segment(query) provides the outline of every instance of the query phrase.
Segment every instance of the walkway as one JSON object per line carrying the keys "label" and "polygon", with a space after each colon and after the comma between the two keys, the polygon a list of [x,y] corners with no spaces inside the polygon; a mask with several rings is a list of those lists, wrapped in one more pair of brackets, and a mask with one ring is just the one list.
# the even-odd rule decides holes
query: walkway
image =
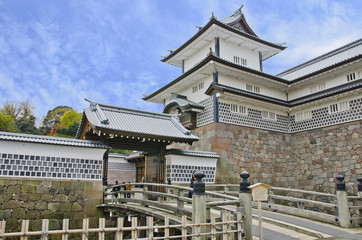
{"label": "walkway", "polygon": [[[263,238],[266,240],[294,240],[301,239],[299,240],[326,239],[341,240],[343,239],[348,240],[352,239],[357,240],[362,240],[362,228],[347,229],[336,226],[298,217],[267,211],[263,211]],[[110,209],[111,208],[117,208],[129,210],[137,212],[158,218],[163,218],[167,215],[170,219],[170,224],[176,224],[181,222],[180,218],[164,208],[159,208],[150,206],[146,207],[135,203],[129,203],[127,204],[103,204],[98,207]],[[258,239],[258,231],[257,210],[253,209],[253,214],[255,218],[253,221],[253,231],[254,239]],[[192,204],[185,204],[185,210],[192,211]],[[163,202],[164,205],[175,206],[176,202]]]}

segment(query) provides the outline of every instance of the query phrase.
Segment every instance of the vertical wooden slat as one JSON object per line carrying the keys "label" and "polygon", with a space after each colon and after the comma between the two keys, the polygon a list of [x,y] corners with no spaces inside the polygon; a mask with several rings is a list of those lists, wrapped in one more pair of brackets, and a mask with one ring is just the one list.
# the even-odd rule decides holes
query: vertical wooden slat
{"label": "vertical wooden slat", "polygon": [[123,240],[123,230],[124,218],[118,218],[117,221],[117,231],[115,235],[115,240]]}
{"label": "vertical wooden slat", "polygon": [[228,210],[227,215],[227,229],[229,233],[228,234],[228,240],[232,240],[232,235],[231,231],[232,229],[232,225],[230,223],[232,220],[232,215]]}
{"label": "vertical wooden slat", "polygon": [[131,234],[132,232],[131,237],[133,239],[137,239],[137,217],[132,217],[132,229]]}
{"label": "vertical wooden slat", "polygon": [[5,230],[6,222],[7,221],[4,220],[0,221],[0,239],[3,240],[4,238],[3,237],[5,233]]}
{"label": "vertical wooden slat", "polygon": [[21,229],[21,233],[24,234],[24,235],[19,238],[22,240],[27,240],[28,238],[27,234],[29,229],[29,220],[22,220]]}
{"label": "vertical wooden slat", "polygon": [[98,237],[99,235],[99,240],[105,240],[105,231],[104,233],[105,225],[105,218],[100,218],[99,221],[99,232]]}
{"label": "vertical wooden slat", "polygon": [[211,240],[215,240],[217,239],[216,234],[216,219],[215,214],[211,214],[211,235],[212,233],[211,238]]}
{"label": "vertical wooden slat", "polygon": [[89,223],[89,219],[83,219],[83,223],[82,240],[88,240],[88,235]]}
{"label": "vertical wooden slat", "polygon": [[[200,226],[195,226],[196,229],[194,229],[196,230],[192,232],[197,234],[197,236],[195,237],[193,237],[193,239],[200,240],[200,235],[199,237],[200,231]],[[195,220],[195,224],[200,224],[199,220],[200,219],[196,217]]]}
{"label": "vertical wooden slat", "polygon": [[147,235],[148,239],[153,239],[153,229],[154,231],[153,227],[154,223],[153,221],[153,217],[147,217],[146,220],[148,228]]}
{"label": "vertical wooden slat", "polygon": [[48,234],[49,220],[47,219],[43,219],[42,222],[42,233],[41,240],[48,240]]}
{"label": "vertical wooden slat", "polygon": [[227,229],[227,212],[228,211],[224,210],[222,215],[223,229],[223,235],[222,233],[223,240],[228,240],[228,234],[226,233]]}
{"label": "vertical wooden slat", "polygon": [[165,224],[164,232],[164,236],[166,240],[167,240],[170,235],[169,234],[170,230],[169,232],[170,228],[169,230],[169,217],[165,217],[164,220],[164,226]]}
{"label": "vertical wooden slat", "polygon": [[67,231],[69,230],[69,219],[63,219],[63,231],[64,231],[66,232],[62,234],[62,240],[68,240],[69,233],[68,235]]}
{"label": "vertical wooden slat", "polygon": [[186,216],[182,216],[182,231],[181,229],[182,233],[182,240],[186,240],[187,238],[187,220]]}

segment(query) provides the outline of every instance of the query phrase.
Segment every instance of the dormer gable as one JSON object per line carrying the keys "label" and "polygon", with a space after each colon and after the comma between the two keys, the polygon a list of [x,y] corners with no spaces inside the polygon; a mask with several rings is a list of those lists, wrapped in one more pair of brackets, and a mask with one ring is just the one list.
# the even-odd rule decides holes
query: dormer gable
{"label": "dormer gable", "polygon": [[242,12],[243,5],[238,9],[231,15],[223,19],[220,21],[229,26],[237,29],[241,31],[251,35],[255,37],[258,37],[248,24],[246,21],[244,14]]}
{"label": "dormer gable", "polygon": [[[163,62],[180,67],[185,72],[190,69],[205,58],[211,52],[215,53],[216,56],[231,62],[250,67],[258,71],[262,71],[262,61],[276,54],[285,49],[285,47],[280,44],[273,43],[260,39],[254,32],[247,23],[244,15],[240,8],[228,17],[221,20],[219,20],[213,15],[204,27],[199,27],[199,31],[185,43],[175,50],[170,51],[170,53],[162,59]],[[238,53],[235,55],[231,54],[233,53]],[[239,63],[235,62],[237,59]]]}

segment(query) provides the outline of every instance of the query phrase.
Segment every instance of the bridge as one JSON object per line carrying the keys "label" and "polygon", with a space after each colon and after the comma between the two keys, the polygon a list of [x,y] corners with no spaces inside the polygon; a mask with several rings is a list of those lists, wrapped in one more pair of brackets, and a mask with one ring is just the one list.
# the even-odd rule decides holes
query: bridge
{"label": "bridge", "polygon": [[[172,224],[182,230],[180,238],[185,239],[190,236],[196,239],[209,239],[205,236],[211,236],[210,239],[252,239],[258,236],[257,203],[251,201],[251,195],[247,187],[249,183],[246,175],[240,174],[243,179],[239,184],[221,184],[204,185],[202,196],[198,193],[200,186],[195,182],[194,189],[188,187],[166,184],[142,183],[131,183],[117,185],[121,190],[111,191],[115,186],[105,188],[104,197],[104,203],[98,206],[106,212],[109,212],[111,216],[126,217],[134,229],[145,224],[142,220],[137,223],[137,219],[147,218],[157,219],[153,223],[155,228],[160,229],[162,237],[156,239],[168,239],[169,231],[161,231]],[[333,239],[362,239],[362,216],[360,216],[362,191],[359,192],[359,196],[347,196],[343,177],[337,177],[337,193],[333,194],[285,188],[274,187],[270,189],[268,201],[262,204],[263,212],[263,239]],[[192,198],[187,197],[189,191],[195,191]],[[132,185],[132,190],[126,190],[126,185]],[[362,179],[359,179],[360,183],[362,186]],[[201,182],[201,178],[197,180]]]}

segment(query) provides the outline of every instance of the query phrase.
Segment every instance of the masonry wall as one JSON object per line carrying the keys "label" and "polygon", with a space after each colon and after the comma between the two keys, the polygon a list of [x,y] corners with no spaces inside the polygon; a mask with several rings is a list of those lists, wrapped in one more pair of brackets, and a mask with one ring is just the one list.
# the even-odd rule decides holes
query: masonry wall
{"label": "masonry wall", "polygon": [[103,187],[101,181],[57,180],[48,179],[40,180],[36,179],[32,180],[10,179],[0,178],[0,220],[6,220],[6,226],[7,232],[10,231],[20,230],[21,225],[19,220],[30,219],[30,230],[41,230],[41,219],[50,219],[50,223],[49,229],[61,229],[62,225],[62,219],[66,218],[70,220],[70,228],[82,228],[82,224],[83,218],[90,218],[90,226],[97,226],[98,222],[98,218],[102,216],[102,211],[97,209],[97,204],[103,203]]}
{"label": "masonry wall", "polygon": [[361,121],[357,121],[319,129],[290,134],[222,123],[212,123],[193,130],[193,134],[200,136],[200,140],[192,146],[178,146],[184,148],[215,152],[221,157],[217,163],[216,183],[238,183],[240,180],[239,173],[246,169],[251,175],[250,179],[252,183],[261,182],[274,186],[287,187],[328,192],[335,192],[335,177],[339,174],[345,175],[347,184],[350,192],[355,192],[357,187],[357,179],[362,173],[362,134]]}

